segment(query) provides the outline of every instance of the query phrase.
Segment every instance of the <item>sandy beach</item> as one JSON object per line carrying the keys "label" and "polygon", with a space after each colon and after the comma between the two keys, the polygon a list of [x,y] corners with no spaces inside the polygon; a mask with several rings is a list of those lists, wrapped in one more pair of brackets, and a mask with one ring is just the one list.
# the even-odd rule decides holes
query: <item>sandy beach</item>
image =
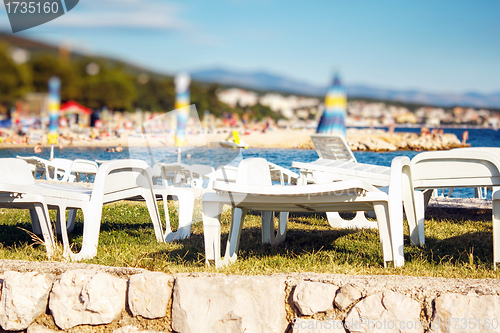
{"label": "sandy beach", "polygon": [[[453,134],[445,134],[441,136],[429,135],[422,136],[416,133],[392,133],[379,129],[347,129],[347,141],[353,151],[367,150],[372,151],[392,151],[400,149],[413,150],[429,150],[448,149],[462,146],[459,139]],[[140,135],[125,131],[120,133],[120,137],[106,136],[92,139],[89,131],[82,133],[77,133],[66,130],[60,134],[60,141],[63,147],[116,147],[120,145],[124,147],[132,146],[175,147],[174,134],[165,135],[147,136],[147,141]],[[316,132],[312,129],[270,129],[264,133],[260,131],[251,131],[245,134],[240,134],[240,139],[250,148],[312,149],[313,147],[310,135]],[[220,129],[209,134],[197,133],[188,133],[186,146],[202,146],[227,139],[232,131],[228,129]],[[0,143],[0,148],[10,148],[33,147],[40,142],[43,147],[49,147],[45,134],[39,130],[35,133],[30,133],[26,136],[31,138],[28,143],[24,143],[19,139],[12,139],[16,135],[10,134],[9,140],[5,134]]]}
{"label": "sandy beach", "polygon": [[[241,138],[249,147],[258,148],[311,148],[312,144],[310,140],[310,135],[314,133],[314,130],[295,130],[278,129],[274,130],[270,130],[265,133],[255,131],[246,135],[242,135]],[[63,146],[86,147],[115,147],[121,144],[123,147],[132,146],[140,146],[145,144],[144,139],[133,136],[128,133],[122,133],[120,137],[107,137],[96,139],[92,139],[88,136],[66,132],[61,139]],[[229,134],[228,130],[224,131],[205,135],[201,134],[191,134],[187,136],[187,146],[198,146],[221,141],[227,138]],[[29,144],[18,142],[9,142],[5,139],[0,142],[0,148],[19,148],[28,146],[33,147],[38,143],[42,143],[42,147],[49,147],[49,145],[44,137],[40,134],[41,140],[30,140]],[[148,144],[152,146],[174,146],[174,142],[173,137],[153,137],[148,139]],[[74,139],[71,141],[67,139],[70,135]]]}

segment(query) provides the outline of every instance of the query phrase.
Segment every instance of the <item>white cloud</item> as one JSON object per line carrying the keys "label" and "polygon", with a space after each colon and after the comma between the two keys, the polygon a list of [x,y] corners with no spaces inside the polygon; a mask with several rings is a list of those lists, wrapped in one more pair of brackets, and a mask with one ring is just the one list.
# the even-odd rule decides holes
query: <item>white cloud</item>
{"label": "white cloud", "polygon": [[103,27],[126,28],[167,29],[183,30],[189,29],[189,23],[178,18],[182,9],[179,5],[170,3],[151,0],[147,1],[133,0],[86,0],[80,1],[77,6],[67,14],[53,21],[52,25],[76,28],[96,28]]}
{"label": "white cloud", "polygon": [[[191,9],[189,5],[169,2],[164,0],[80,0],[78,4],[68,13],[54,20],[47,23],[46,27],[38,29],[45,29],[50,27],[59,29],[63,28],[82,30],[89,30],[89,36],[100,28],[106,28],[169,31],[174,31],[185,36],[187,40],[196,45],[207,46],[218,46],[222,43],[220,37],[208,33],[196,22],[190,21],[189,16]],[[4,6],[0,6],[0,29],[10,28]]]}

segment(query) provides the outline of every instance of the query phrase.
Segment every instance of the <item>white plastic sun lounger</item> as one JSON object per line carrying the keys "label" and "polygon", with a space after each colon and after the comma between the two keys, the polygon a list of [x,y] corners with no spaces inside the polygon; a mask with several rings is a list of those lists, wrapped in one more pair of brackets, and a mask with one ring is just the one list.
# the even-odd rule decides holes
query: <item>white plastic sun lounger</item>
{"label": "white plastic sun lounger", "polygon": [[[233,183],[236,179],[237,168],[228,166],[218,169],[216,173],[212,167],[200,164],[189,165],[174,163],[175,164],[156,163],[153,167],[153,189],[157,199],[161,199],[166,204],[168,197],[176,197],[179,203],[178,209],[179,217],[179,228],[175,231],[172,230],[168,214],[168,206],[164,203],[164,210],[165,214],[164,218],[165,224],[164,241],[169,242],[175,240],[181,240],[190,237],[193,217],[195,194],[193,190],[202,188],[201,183],[204,177],[208,179],[207,189],[211,190],[216,176],[220,180]],[[268,162],[272,181],[279,181],[283,184],[297,181],[298,175],[290,171],[275,164]],[[181,178],[185,177],[192,186],[191,187],[175,186],[171,184],[178,184],[180,183],[171,182],[178,174]],[[274,238],[268,242],[275,244],[285,239],[283,238]],[[287,218],[287,213],[282,213],[282,218]],[[161,178],[161,184],[157,181]]]}
{"label": "white plastic sun lounger", "polygon": [[[29,168],[24,161],[17,159],[1,159],[0,165],[4,166],[19,163],[23,164],[30,176],[30,180],[26,180],[26,173],[20,177],[11,178],[11,185],[29,183],[26,193],[40,196],[48,209],[58,209],[58,228],[62,235],[64,250],[64,256],[72,260],[90,259],[96,255],[102,214],[102,208],[104,204],[141,196],[146,202],[155,231],[155,235],[158,241],[164,241],[158,210],[152,187],[152,180],[150,168],[144,161],[134,160],[115,160],[102,164],[98,171],[92,188],[76,185],[71,183],[53,182],[41,182],[35,183]],[[71,230],[75,215],[71,213],[76,209],[81,209],[83,213],[83,237],[81,250],[77,253],[72,253],[67,232]],[[50,222],[44,217],[49,215],[45,208],[43,214],[37,209],[36,214],[32,214],[32,222],[36,231],[38,224],[44,233],[44,239],[46,230],[51,231]],[[71,210],[66,223],[66,209]]]}
{"label": "white plastic sun lounger", "polygon": [[356,162],[355,156],[352,152],[343,136],[327,134],[312,134],[311,139],[320,159],[337,160],[351,160]]}
{"label": "white plastic sun lounger", "polygon": [[[174,240],[181,240],[190,237],[191,233],[191,228],[193,217],[195,194],[194,190],[191,188],[179,187],[168,184],[169,173],[170,169],[169,165],[161,163],[154,164],[153,190],[157,199],[162,199],[164,203],[164,211],[165,229],[162,237],[165,242],[170,242]],[[176,231],[172,230],[168,211],[167,200],[169,196],[176,197],[179,203],[178,207],[179,225]],[[161,184],[157,181],[161,178]]]}
{"label": "white plastic sun lounger", "polygon": [[27,162],[29,166],[34,178],[36,178],[37,174],[40,174],[40,177],[44,178],[49,177],[48,173],[47,172],[48,170],[46,166],[50,163],[49,160],[44,159],[37,156],[19,156],[19,155],[15,158],[21,159]]}
{"label": "white plastic sun lounger", "polygon": [[208,179],[208,185],[205,187],[210,189],[214,180],[214,170],[210,165],[198,164],[189,165],[182,163],[156,163],[153,167],[153,173],[154,177],[159,177],[161,173],[160,169],[163,170],[163,178],[170,183],[170,185],[177,187],[182,187],[203,188],[204,179]]}
{"label": "white plastic sun lounger", "polygon": [[[307,163],[292,161],[292,168],[297,168],[300,172],[300,183],[304,185],[312,183],[320,184],[343,180],[356,179],[362,179],[374,186],[379,187],[385,187],[389,185],[390,181],[390,167],[376,165],[364,163],[358,163],[343,136],[333,135],[313,134],[311,138],[319,158],[312,162]],[[328,212],[327,215],[330,226],[338,228],[360,228],[369,227],[376,228],[377,224],[367,219],[364,211],[357,211],[353,220],[345,220],[336,212]]]}
{"label": "white plastic sun lounger", "polygon": [[[214,189],[218,192],[204,194],[202,199],[206,262],[214,261],[217,268],[237,260],[240,234],[247,210],[299,212],[329,212],[367,210],[374,210],[377,218],[384,259],[384,265],[391,260],[396,268],[404,265],[403,236],[403,211],[401,195],[405,196],[404,202],[410,228],[412,241],[419,242],[416,230],[416,218],[413,202],[413,194],[409,172],[409,158],[401,157],[393,161],[395,178],[399,177],[400,183],[394,182],[388,194],[360,179],[324,184],[289,186],[276,185],[272,187],[267,162],[260,158],[243,160],[239,165],[236,183],[214,182]],[[233,215],[224,260],[221,259],[220,244],[221,233],[220,224],[220,216],[224,204],[231,205]],[[266,219],[263,212],[263,243],[267,238],[274,237],[274,231],[271,213]],[[287,220],[281,218],[277,237],[285,233]]]}
{"label": "white plastic sun lounger", "polygon": [[[289,185],[299,183],[300,175],[290,170],[268,161],[268,164],[271,175],[271,181],[278,182],[282,185],[288,184]],[[235,182],[238,168],[238,167],[227,165],[216,170],[214,180],[229,182]]]}
{"label": "white plastic sun lounger", "polygon": [[303,185],[311,183],[317,183],[330,182],[332,181],[327,168],[325,172],[325,167],[331,166],[334,167],[352,167],[353,163],[357,163],[356,159],[343,136],[337,135],[314,134],[310,136],[319,158],[312,162],[308,163],[292,162],[292,168],[300,169],[300,183]]}
{"label": "white plastic sun lounger", "polygon": [[32,212],[31,217],[34,223],[33,228],[40,232],[43,236],[44,243],[49,259],[54,252],[55,241],[48,213],[48,208],[45,200],[43,194],[35,184],[31,167],[24,161],[20,159],[10,158],[0,159],[0,207],[12,209],[28,209]]}
{"label": "white plastic sun lounger", "polygon": [[411,160],[411,170],[414,188],[421,191],[416,191],[415,202],[417,213],[417,221],[419,228],[423,232],[425,209],[434,189],[448,188],[481,187],[489,187],[493,188],[492,200],[493,200],[493,210],[492,214],[493,226],[493,253],[494,267],[500,260],[500,159],[499,150],[494,150],[478,148],[461,148],[447,151],[424,152],[417,155]]}
{"label": "white plastic sun lounger", "polygon": [[90,179],[89,176],[97,174],[98,167],[97,163],[89,160],[79,159],[72,160],[68,159],[55,158],[51,160],[46,160],[36,156],[23,157],[25,156],[17,156],[17,158],[25,160],[29,164],[35,179],[37,173],[47,180],[61,181],[64,182],[82,181],[82,175],[86,175],[85,181],[89,183]]}
{"label": "white plastic sun lounger", "polygon": [[85,181],[90,183],[90,175],[96,175],[98,168],[98,164],[94,161],[87,160],[83,159],[79,159],[71,160],[67,159],[53,158],[49,164],[49,168],[53,168],[56,172],[55,171],[55,175],[62,174],[61,181],[64,182],[70,182],[74,181],[78,182],[82,181],[82,175],[86,175]]}

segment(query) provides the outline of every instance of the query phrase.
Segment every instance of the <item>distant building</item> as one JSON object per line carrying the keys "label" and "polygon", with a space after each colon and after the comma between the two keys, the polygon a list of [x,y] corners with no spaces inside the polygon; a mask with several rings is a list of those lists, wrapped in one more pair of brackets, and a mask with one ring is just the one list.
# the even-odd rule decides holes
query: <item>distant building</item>
{"label": "distant building", "polygon": [[258,96],[256,93],[236,88],[221,90],[217,95],[218,99],[222,102],[234,108],[238,105],[242,107],[250,107],[255,106],[258,102]]}

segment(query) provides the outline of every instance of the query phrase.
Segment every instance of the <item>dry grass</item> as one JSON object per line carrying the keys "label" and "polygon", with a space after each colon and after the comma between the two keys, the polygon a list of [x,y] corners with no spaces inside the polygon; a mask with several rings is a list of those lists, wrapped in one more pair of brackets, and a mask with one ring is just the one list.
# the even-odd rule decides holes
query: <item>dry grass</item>
{"label": "dry grass", "polygon": [[[406,265],[402,268],[384,268],[377,230],[359,230],[331,229],[323,215],[290,214],[286,241],[275,247],[261,244],[260,217],[254,213],[248,214],[241,236],[239,259],[235,264],[219,270],[205,266],[202,222],[193,225],[191,238],[169,244],[157,243],[146,207],[141,203],[122,202],[104,207],[99,244],[98,256],[86,262],[111,266],[144,268],[150,270],[170,273],[185,272],[218,272],[230,274],[266,274],[292,272],[308,272],[354,274],[394,274],[422,276],[473,278],[499,278],[499,273],[493,270],[492,257],[492,233],[491,210],[428,209],[426,217],[426,244],[424,248],[411,247],[407,229],[405,235],[405,251]],[[0,214],[0,258],[40,261],[47,260],[44,246],[29,231],[31,227],[28,211],[1,209]],[[81,242],[82,218],[79,214],[75,231],[70,238],[77,245]],[[222,218],[223,243],[227,238],[229,227],[229,215],[226,211]],[[174,224],[178,222],[173,205],[169,210]],[[54,260],[63,260],[59,253]]]}

